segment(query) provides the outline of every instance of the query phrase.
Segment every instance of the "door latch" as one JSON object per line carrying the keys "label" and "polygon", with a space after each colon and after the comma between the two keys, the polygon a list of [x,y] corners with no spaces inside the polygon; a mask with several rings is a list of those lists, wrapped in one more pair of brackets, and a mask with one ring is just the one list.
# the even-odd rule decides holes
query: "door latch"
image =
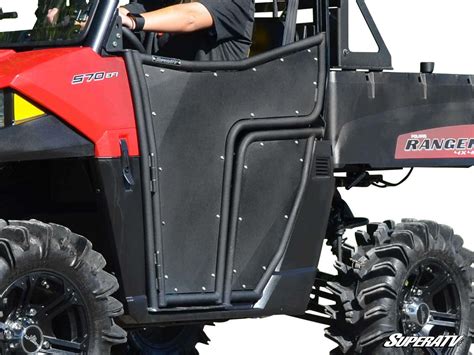
{"label": "door latch", "polygon": [[124,181],[124,183],[126,190],[130,191],[135,184],[135,181],[132,172],[130,161],[129,151],[127,142],[125,139],[121,139],[120,142],[121,154],[121,158],[122,174]]}

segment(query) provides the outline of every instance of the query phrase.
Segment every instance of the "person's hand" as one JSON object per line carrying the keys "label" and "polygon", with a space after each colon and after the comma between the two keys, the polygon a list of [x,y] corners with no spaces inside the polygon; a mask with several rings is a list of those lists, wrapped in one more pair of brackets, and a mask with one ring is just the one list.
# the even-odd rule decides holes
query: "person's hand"
{"label": "person's hand", "polygon": [[128,16],[127,16],[130,11],[125,8],[121,7],[119,9],[119,14],[122,20],[122,25],[132,30],[134,29],[135,25],[134,21]]}
{"label": "person's hand", "polygon": [[123,7],[119,7],[119,11],[120,15],[122,15],[127,16],[130,12],[127,8]]}
{"label": "person's hand", "polygon": [[57,8],[51,8],[53,9],[49,9],[46,17],[49,24],[54,25],[56,24],[59,16],[59,9]]}

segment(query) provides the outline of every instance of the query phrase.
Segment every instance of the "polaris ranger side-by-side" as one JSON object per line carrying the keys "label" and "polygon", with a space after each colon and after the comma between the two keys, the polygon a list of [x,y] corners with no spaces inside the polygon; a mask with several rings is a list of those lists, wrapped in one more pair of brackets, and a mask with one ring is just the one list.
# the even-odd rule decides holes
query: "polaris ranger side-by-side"
{"label": "polaris ranger side-by-side", "polygon": [[[422,167],[469,167],[474,164],[474,75],[435,75],[432,63],[422,63],[420,73],[392,73],[389,52],[363,0],[350,4],[359,7],[380,50],[375,54],[349,51],[348,15],[349,0],[278,0],[257,3],[253,46],[248,60],[225,62],[195,62],[157,56],[153,52],[154,35],[138,36],[122,26],[117,10],[118,0],[66,1],[53,24],[44,20],[46,7],[35,2],[0,0],[0,217],[0,349],[2,354],[45,353],[74,354],[196,354],[195,344],[208,341],[203,331],[204,325],[234,319],[286,314],[329,325],[325,334],[337,343],[333,354],[405,354],[414,350],[382,347],[394,333],[409,336],[461,335],[453,354],[468,354],[472,333],[472,253],[464,248],[462,240],[447,226],[429,221],[409,220],[378,223],[355,217],[336,188],[395,186],[372,171]],[[323,244],[330,245],[336,261],[334,275],[317,271]],[[363,228],[355,233],[356,246],[344,239],[346,229]],[[299,9],[311,14],[306,21],[297,21]]]}

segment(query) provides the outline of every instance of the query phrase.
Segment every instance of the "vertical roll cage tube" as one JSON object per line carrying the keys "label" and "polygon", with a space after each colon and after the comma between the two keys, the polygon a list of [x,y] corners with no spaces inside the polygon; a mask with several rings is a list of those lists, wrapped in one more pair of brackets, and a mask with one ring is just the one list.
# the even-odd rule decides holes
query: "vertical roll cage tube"
{"label": "vertical roll cage tube", "polygon": [[91,47],[95,52],[100,53],[103,47],[106,42],[111,30],[116,17],[114,15],[117,10],[119,4],[119,0],[110,0],[106,1],[99,1],[99,5],[96,12],[92,23],[85,41],[83,46]]}
{"label": "vertical roll cage tube", "polygon": [[[324,135],[323,120],[318,124],[324,105],[324,99],[327,77],[326,32],[245,60],[232,62],[194,62],[141,54],[135,51],[126,51],[124,55],[128,71],[133,98],[140,144],[142,176],[144,180],[143,189],[146,249],[147,293],[150,313],[175,304],[218,304],[225,303],[230,305],[230,292],[225,286],[225,277],[232,190],[233,168],[235,162],[234,153],[238,142],[243,132],[264,131],[274,131],[277,138],[279,130],[300,128],[302,132],[307,133],[305,129],[314,126],[320,129],[313,133],[317,139]],[[159,195],[157,191],[152,191],[150,183],[152,177],[149,160],[157,157],[149,94],[142,65],[150,65],[177,70],[194,72],[215,71],[239,71],[246,70],[315,46],[318,46],[319,56],[318,90],[315,106],[307,116],[291,116],[276,118],[268,118],[257,120],[249,118],[237,122],[230,131],[227,137],[223,183],[223,192],[221,200],[222,209],[219,233],[216,280],[216,290],[215,294],[165,295],[162,251],[161,219]],[[156,288],[157,279],[160,292]]]}

